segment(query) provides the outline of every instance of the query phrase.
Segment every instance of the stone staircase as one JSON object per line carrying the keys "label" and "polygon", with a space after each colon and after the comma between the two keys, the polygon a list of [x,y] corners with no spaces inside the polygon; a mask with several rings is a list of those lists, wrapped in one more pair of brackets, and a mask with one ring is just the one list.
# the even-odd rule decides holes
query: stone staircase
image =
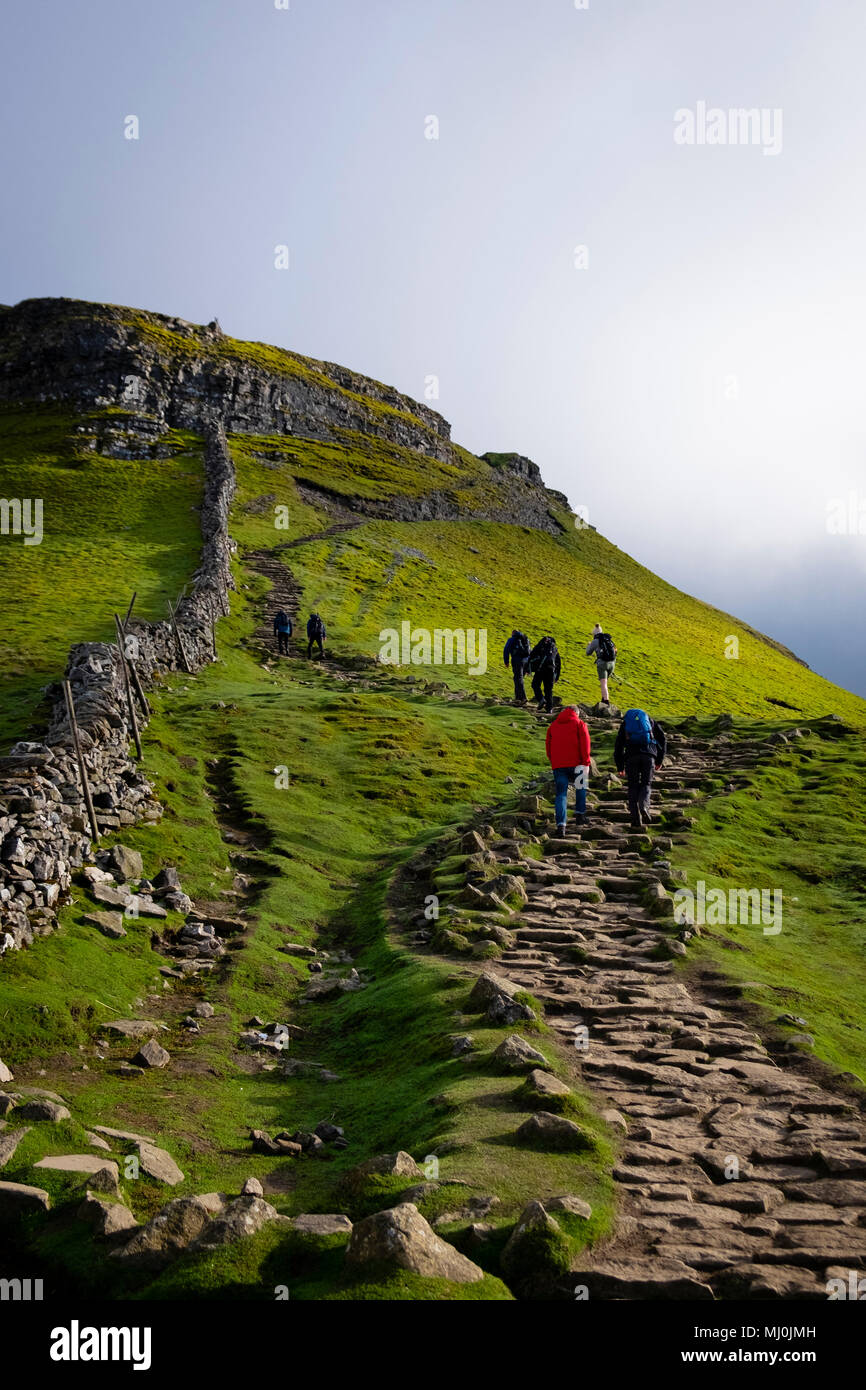
{"label": "stone staircase", "polygon": [[[670,757],[654,795],[653,848],[649,860],[628,825],[624,788],[603,789],[588,826],[578,832],[570,821],[567,839],[546,839],[544,861],[525,860],[527,903],[501,962],[503,974],[542,1001],[549,1023],[573,1049],[579,1077],[624,1137],[614,1177],[620,1192],[620,1215],[614,1239],[584,1258],[570,1276],[568,1297],[581,1285],[595,1299],[667,1298],[824,1299],[866,1274],[866,1128],[855,1102],[773,1062],[755,1031],[734,1016],[729,999],[698,997],[678,973],[675,956],[686,952],[669,917],[664,923],[645,906],[647,886],[659,880],[699,787],[718,766],[719,742],[674,737]],[[731,778],[769,753],[764,742],[724,740],[724,769]],[[514,864],[515,846],[505,841],[493,847],[498,859]],[[554,827],[540,821],[533,827],[542,837]]]}

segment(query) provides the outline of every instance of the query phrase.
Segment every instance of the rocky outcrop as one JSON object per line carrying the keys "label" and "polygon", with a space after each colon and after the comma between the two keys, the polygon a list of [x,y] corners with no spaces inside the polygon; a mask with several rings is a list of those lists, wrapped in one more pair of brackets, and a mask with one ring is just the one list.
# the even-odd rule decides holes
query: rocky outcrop
{"label": "rocky outcrop", "polygon": [[27,299],[0,316],[0,401],[65,401],[89,411],[111,408],[124,414],[85,424],[82,443],[117,457],[141,457],[143,452],[172,453],[162,437],[169,428],[200,431],[207,420],[218,415],[228,432],[330,439],[341,429],[379,437],[450,463],[451,459],[450,426],[438,413],[393,389],[333,363],[321,362],[262,344],[240,342],[226,337],[215,322],[205,327],[160,314],[67,299]]}
{"label": "rocky outcrop", "polygon": [[[569,503],[563,495],[545,488],[537,465],[519,454],[487,454],[475,461],[451,444],[450,425],[439,413],[386,385],[340,366],[262,344],[227,338],[215,321],[204,327],[173,317],[126,308],[66,299],[27,299],[0,315],[0,402],[63,402],[83,413],[72,444],[76,451],[125,458],[170,456],[177,448],[171,430],[202,432],[212,419],[219,418],[228,433],[346,444],[363,436],[386,446],[455,466],[454,490],[431,489],[417,496],[347,497],[305,481],[298,486],[301,497],[339,518],[379,517],[402,521],[448,520],[471,514],[479,519],[528,526],[559,535]],[[285,445],[273,451],[263,439],[260,457],[286,463]],[[467,483],[478,495],[467,502]]]}
{"label": "rocky outcrop", "polygon": [[[62,688],[54,686],[45,741],[17,743],[0,762],[0,947],[3,951],[31,944],[34,936],[53,930],[57,908],[69,889],[73,874],[92,854],[91,838]],[[231,542],[228,533],[228,516],[236,482],[223,427],[212,419],[206,425],[204,493],[201,516],[203,552],[190,594],[181,600],[175,614],[182,652],[170,623],[129,622],[125,647],[145,688],[163,671],[181,669],[198,670],[214,658],[214,629],[217,618],[229,611]],[[139,821],[156,821],[162,814],[149,781],[128,753],[132,738],[120,654],[115,644],[83,643],[71,648],[67,669],[99,831],[111,832]]]}

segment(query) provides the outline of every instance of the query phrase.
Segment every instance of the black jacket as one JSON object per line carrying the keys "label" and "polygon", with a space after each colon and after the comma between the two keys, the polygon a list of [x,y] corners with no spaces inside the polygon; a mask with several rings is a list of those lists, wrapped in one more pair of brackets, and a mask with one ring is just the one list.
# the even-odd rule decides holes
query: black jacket
{"label": "black jacket", "polygon": [[[652,742],[647,752],[652,755],[657,766],[663,762],[666,752],[666,735],[660,725],[653,719],[652,724]],[[629,752],[626,744],[625,721],[623,720],[618,731],[614,749],[614,763],[617,768],[623,768],[628,757],[632,756]]]}
{"label": "black jacket", "polygon": [[554,682],[559,680],[561,673],[561,659],[558,650],[555,646],[545,645],[542,638],[535,646],[529,656],[528,665],[529,670],[542,676],[552,674]]}

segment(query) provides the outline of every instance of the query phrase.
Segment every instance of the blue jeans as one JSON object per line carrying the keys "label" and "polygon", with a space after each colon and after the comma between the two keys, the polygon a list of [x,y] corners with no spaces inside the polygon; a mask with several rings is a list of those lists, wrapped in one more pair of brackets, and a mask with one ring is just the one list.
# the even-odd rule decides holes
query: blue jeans
{"label": "blue jeans", "polygon": [[[555,819],[557,825],[564,825],[567,820],[567,791],[569,786],[575,782],[577,771],[585,771],[571,767],[553,768],[556,789],[555,802]],[[575,792],[575,814],[585,814],[587,793],[586,782],[586,771],[580,781],[583,785],[577,784]]]}

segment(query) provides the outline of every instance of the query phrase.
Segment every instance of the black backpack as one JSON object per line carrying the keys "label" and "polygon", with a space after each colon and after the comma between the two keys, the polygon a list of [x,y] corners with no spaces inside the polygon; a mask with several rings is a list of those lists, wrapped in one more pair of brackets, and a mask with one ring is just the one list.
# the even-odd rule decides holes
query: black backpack
{"label": "black backpack", "polygon": [[605,633],[601,633],[596,636],[598,658],[607,662],[615,660],[616,656],[616,647],[610,634]]}
{"label": "black backpack", "polygon": [[555,669],[557,650],[555,640],[551,637],[544,637],[538,645],[533,663],[533,669],[540,672],[548,665]]}
{"label": "black backpack", "polygon": [[312,632],[312,637],[324,640],[326,633],[324,623],[320,615],[316,615],[313,619]]}
{"label": "black backpack", "polygon": [[514,640],[514,646],[512,656],[515,654],[525,659],[529,656],[531,648],[528,636],[522,632],[516,630]]}

